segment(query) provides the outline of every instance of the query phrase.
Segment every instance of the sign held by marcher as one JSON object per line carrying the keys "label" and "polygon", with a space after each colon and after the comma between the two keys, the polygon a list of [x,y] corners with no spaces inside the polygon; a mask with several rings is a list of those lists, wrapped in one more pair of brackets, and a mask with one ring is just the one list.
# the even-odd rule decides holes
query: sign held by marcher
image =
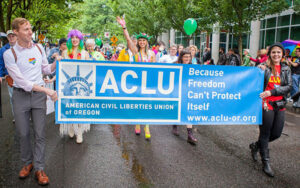
{"label": "sign held by marcher", "polygon": [[230,124],[260,124],[262,119],[262,100],[258,97],[263,88],[263,72],[257,68],[249,67],[208,66],[173,64],[133,63],[101,62],[93,61],[71,60],[61,60],[57,66],[57,76],[58,80],[57,85],[59,97],[56,107],[56,123],[83,123],[108,124],[112,123],[125,124],[133,124],[137,123],[144,124],[199,124],[203,125]]}

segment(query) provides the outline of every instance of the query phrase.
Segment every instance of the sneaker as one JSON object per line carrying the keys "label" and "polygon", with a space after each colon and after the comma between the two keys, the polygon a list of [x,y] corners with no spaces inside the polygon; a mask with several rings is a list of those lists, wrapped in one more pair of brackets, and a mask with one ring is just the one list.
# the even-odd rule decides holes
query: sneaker
{"label": "sneaker", "polygon": [[135,133],[136,135],[140,135],[141,131],[140,129],[140,125],[136,125],[135,128]]}
{"label": "sneaker", "polygon": [[144,129],[145,133],[145,137],[148,141],[151,137],[150,130],[149,128],[149,125],[145,125]]}

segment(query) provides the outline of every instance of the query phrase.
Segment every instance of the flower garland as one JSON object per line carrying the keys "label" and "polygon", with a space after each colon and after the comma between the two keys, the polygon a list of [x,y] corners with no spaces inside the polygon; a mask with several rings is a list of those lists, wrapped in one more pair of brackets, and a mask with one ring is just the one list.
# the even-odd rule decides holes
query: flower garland
{"label": "flower garland", "polygon": [[[68,51],[68,55],[70,59],[74,59],[74,54],[73,53],[69,53]],[[80,60],[81,58],[81,53],[79,51],[77,54],[77,59]]]}

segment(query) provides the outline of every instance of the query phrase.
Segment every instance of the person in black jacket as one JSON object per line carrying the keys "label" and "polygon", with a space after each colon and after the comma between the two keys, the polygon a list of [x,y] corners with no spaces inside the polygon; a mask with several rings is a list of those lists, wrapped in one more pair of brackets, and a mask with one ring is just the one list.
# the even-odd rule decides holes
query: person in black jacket
{"label": "person in black jacket", "polygon": [[227,59],[226,65],[237,66],[241,65],[240,64],[239,56],[235,53],[233,49],[229,49],[228,52],[227,57],[226,61]]}
{"label": "person in black jacket", "polygon": [[225,50],[222,46],[219,51],[219,59],[217,63],[217,65],[226,65],[227,58],[226,57]]}
{"label": "person in black jacket", "polygon": [[270,48],[268,54],[269,57],[266,64],[263,64],[258,67],[265,71],[264,80],[264,92],[261,93],[260,96],[263,100],[263,118],[262,125],[258,127],[260,131],[258,141],[250,144],[251,154],[254,161],[257,161],[257,154],[259,150],[263,166],[263,170],[269,177],[274,177],[274,173],[270,167],[269,158],[270,160],[269,154],[268,143],[278,139],[281,135],[283,129],[285,118],[285,110],[286,98],[292,87],[292,82],[291,71],[289,67],[284,63],[282,63],[282,59],[284,55],[284,47],[279,43],[274,43]]}
{"label": "person in black jacket", "polygon": [[210,60],[211,58],[211,49],[209,48],[205,48],[203,56],[203,61],[202,62],[204,63]]}

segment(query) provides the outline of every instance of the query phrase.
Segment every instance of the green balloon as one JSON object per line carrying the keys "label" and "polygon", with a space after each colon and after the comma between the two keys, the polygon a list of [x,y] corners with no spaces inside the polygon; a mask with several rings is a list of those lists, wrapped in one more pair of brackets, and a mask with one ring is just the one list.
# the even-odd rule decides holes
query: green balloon
{"label": "green balloon", "polygon": [[95,43],[98,45],[96,46],[101,46],[102,42],[103,41],[99,38],[96,38]]}
{"label": "green balloon", "polygon": [[184,31],[185,31],[187,35],[191,35],[192,34],[196,31],[197,27],[197,23],[195,19],[191,18],[190,18],[186,20],[185,19],[184,26]]}

